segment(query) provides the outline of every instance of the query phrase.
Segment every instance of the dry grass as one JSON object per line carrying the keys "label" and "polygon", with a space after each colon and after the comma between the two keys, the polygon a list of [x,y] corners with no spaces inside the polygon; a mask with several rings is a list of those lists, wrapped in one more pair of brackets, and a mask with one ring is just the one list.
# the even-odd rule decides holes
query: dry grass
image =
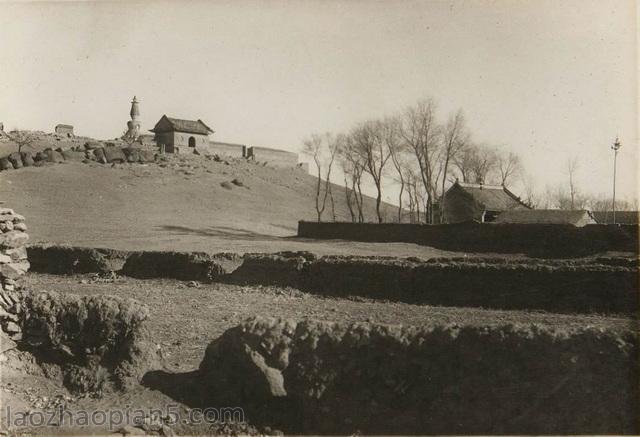
{"label": "dry grass", "polygon": [[[313,220],[315,216],[313,191],[315,178],[299,169],[273,169],[242,160],[232,160],[230,165],[191,155],[174,157],[166,164],[133,165],[125,164],[116,166],[70,162],[39,168],[28,168],[0,173],[3,206],[11,207],[27,217],[32,242],[46,241],[82,246],[137,250],[172,250],[218,252],[222,251],[245,252],[269,252],[285,250],[307,250],[322,254],[344,254],[414,256],[445,256],[450,253],[412,244],[355,243],[340,241],[317,241],[295,238],[298,219]],[[339,220],[349,220],[342,189],[336,188],[336,215]],[[244,187],[223,188],[220,184],[235,179],[243,180]],[[367,216],[373,219],[373,200],[367,199]],[[326,208],[325,219],[331,216],[330,207]]]}

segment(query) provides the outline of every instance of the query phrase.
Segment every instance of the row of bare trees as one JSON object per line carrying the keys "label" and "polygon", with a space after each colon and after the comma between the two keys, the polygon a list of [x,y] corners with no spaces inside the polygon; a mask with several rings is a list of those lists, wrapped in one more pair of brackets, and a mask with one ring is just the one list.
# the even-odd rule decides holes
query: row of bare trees
{"label": "row of bare trees", "polygon": [[[383,189],[391,183],[399,185],[398,198],[397,222],[403,221],[432,223],[445,214],[442,198],[449,185],[458,178],[465,182],[507,184],[521,173],[522,167],[517,154],[502,152],[496,148],[478,144],[473,141],[461,109],[453,113],[443,121],[438,118],[436,103],[431,99],[424,99],[394,116],[361,122],[346,133],[334,135],[330,133],[311,135],[304,143],[303,153],[311,157],[315,164],[318,179],[316,189],[316,208],[317,218],[320,222],[329,200],[333,206],[333,195],[330,180],[333,167],[338,164],[344,175],[345,200],[353,222],[364,222],[362,187],[366,178],[376,189],[375,206],[377,221],[383,222],[382,201]],[[436,217],[435,203],[442,205],[437,211],[440,217]]]}

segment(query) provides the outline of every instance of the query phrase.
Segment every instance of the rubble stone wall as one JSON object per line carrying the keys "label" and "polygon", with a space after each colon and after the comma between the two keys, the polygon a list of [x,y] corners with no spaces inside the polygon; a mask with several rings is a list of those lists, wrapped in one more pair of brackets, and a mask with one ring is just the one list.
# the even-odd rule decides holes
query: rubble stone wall
{"label": "rubble stone wall", "polygon": [[542,310],[565,313],[636,314],[639,284],[637,259],[621,258],[604,258],[573,260],[541,259],[459,258],[422,260],[414,258],[335,256],[316,257],[312,254],[304,252],[296,253],[284,252],[275,254],[246,254],[242,265],[222,279],[231,283],[289,286],[316,294],[336,296],[356,296],[431,305],[511,309]]}
{"label": "rubble stone wall", "polygon": [[631,332],[611,332],[589,327],[571,329],[512,325],[478,326],[472,324],[410,327],[369,324],[347,324],[255,318],[227,331],[208,346],[200,368],[202,383],[212,395],[211,405],[240,405],[261,410],[272,420],[280,420],[287,433],[312,434],[553,434],[636,434],[639,430],[637,421],[638,401],[637,336]]}
{"label": "rubble stone wall", "polygon": [[[8,208],[0,208],[0,324],[3,343],[8,344],[13,340],[19,340],[22,336],[18,318],[15,311],[17,302],[14,295],[20,277],[26,273],[30,266],[27,257],[26,244],[29,238],[24,217]],[[3,344],[2,349],[6,348]]]}

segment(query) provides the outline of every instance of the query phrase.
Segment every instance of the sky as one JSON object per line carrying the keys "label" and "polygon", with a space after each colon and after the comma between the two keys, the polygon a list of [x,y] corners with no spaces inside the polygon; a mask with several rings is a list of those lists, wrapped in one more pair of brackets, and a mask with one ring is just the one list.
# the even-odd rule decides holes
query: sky
{"label": "sky", "polygon": [[344,132],[362,120],[392,115],[428,96],[438,102],[440,119],[462,107],[475,140],[517,152],[538,187],[566,182],[566,161],[573,157],[579,157],[578,185],[584,193],[603,194],[611,192],[614,153],[609,149],[617,134],[623,144],[618,161],[618,196],[636,197],[638,182],[638,22],[640,18],[635,0],[519,1],[385,1],[343,0],[313,1],[177,1],[1,3],[0,21],[0,119],[7,129],[18,128],[51,131],[56,123],[74,124],[76,134],[111,139],[124,132],[133,95],[139,97],[143,129],[150,129],[163,114],[180,118],[201,119],[215,130],[214,140],[298,150],[304,138],[315,132]]}

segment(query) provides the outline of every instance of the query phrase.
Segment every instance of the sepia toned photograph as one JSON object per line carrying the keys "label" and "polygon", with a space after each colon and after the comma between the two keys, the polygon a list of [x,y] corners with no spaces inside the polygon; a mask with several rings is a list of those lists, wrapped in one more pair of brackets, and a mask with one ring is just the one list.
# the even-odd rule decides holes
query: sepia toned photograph
{"label": "sepia toned photograph", "polygon": [[639,264],[639,2],[635,0],[270,0],[0,1],[0,436],[44,435],[269,436],[298,435],[640,435]]}

